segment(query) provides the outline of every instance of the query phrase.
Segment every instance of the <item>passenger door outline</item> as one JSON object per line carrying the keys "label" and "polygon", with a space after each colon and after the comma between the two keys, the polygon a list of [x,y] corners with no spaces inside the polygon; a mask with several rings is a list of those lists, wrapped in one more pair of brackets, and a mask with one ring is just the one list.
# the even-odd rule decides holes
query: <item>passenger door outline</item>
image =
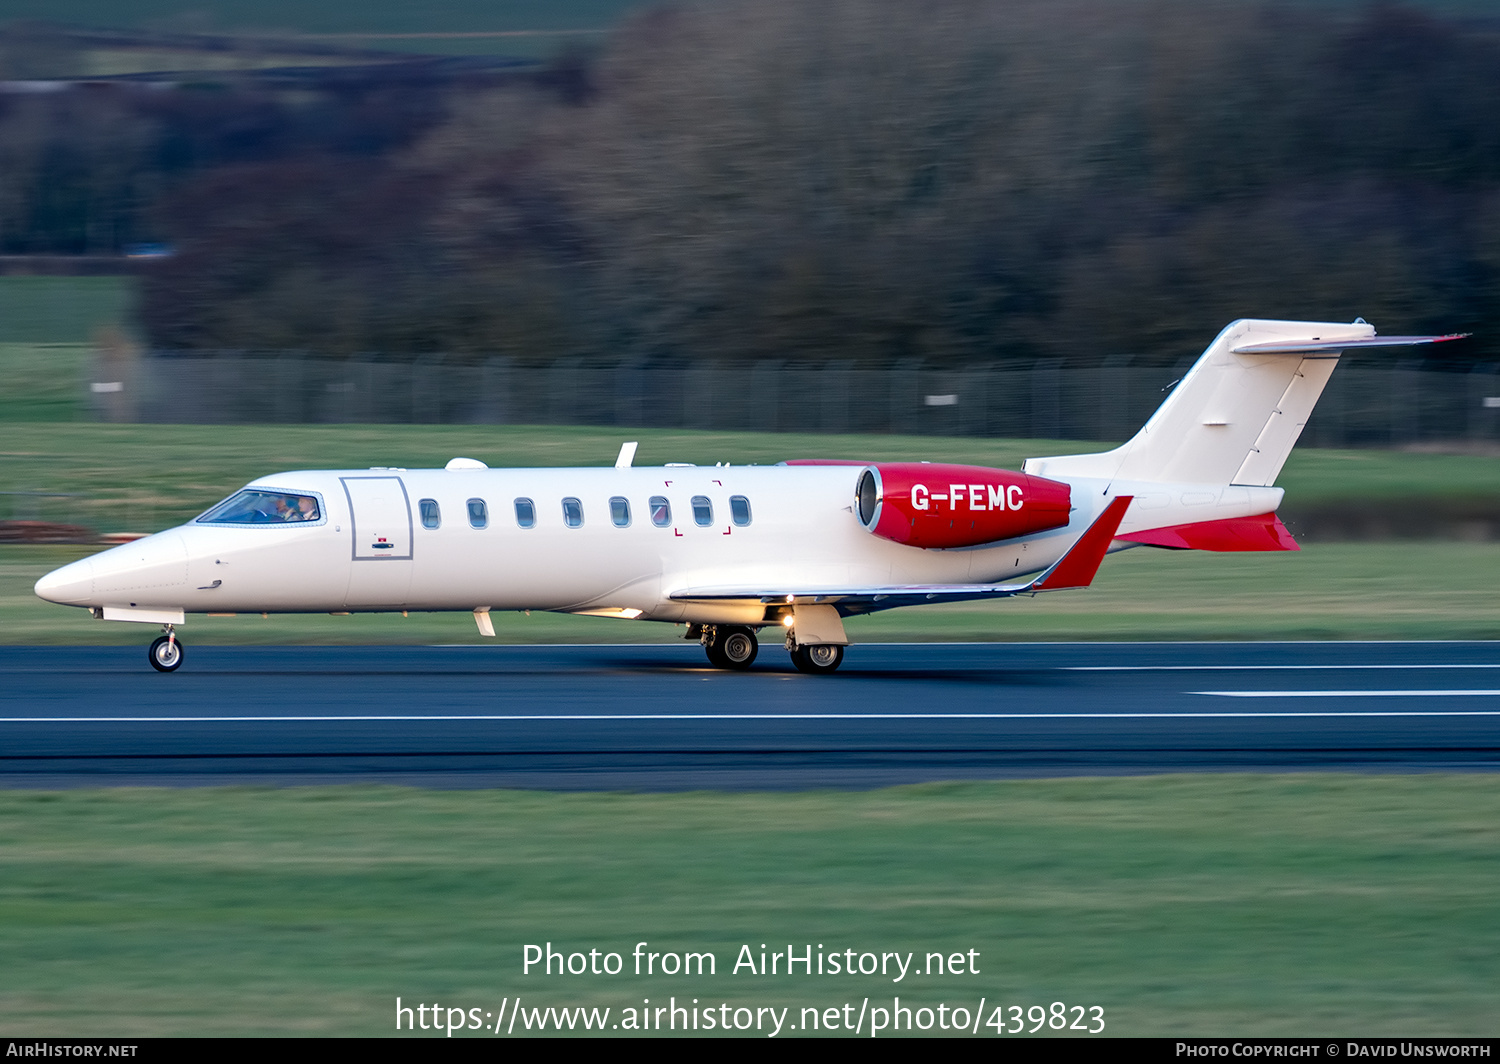
{"label": "passenger door outline", "polygon": [[[394,476],[340,477],[350,508],[351,540],[351,557],[352,561],[375,560],[412,560],[415,539],[410,500],[401,477]],[[402,543],[392,541],[392,537],[401,534],[404,516],[405,552],[401,552]],[[391,481],[399,492],[399,504],[390,488]],[[389,548],[376,547],[381,542],[391,543]],[[385,489],[383,493],[377,493],[369,488]],[[378,485],[373,482],[386,482]]]}

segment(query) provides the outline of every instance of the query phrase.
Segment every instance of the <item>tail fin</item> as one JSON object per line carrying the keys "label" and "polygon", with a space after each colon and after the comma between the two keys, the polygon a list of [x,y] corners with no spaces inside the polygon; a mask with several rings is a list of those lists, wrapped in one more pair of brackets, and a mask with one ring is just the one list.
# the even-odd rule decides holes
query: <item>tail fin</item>
{"label": "tail fin", "polygon": [[1120,447],[1103,453],[1030,459],[1023,466],[1027,473],[1050,477],[1067,476],[1113,479],[1272,486],[1344,350],[1369,347],[1404,346],[1455,339],[1459,337],[1376,337],[1374,328],[1361,320],[1352,324],[1242,319],[1225,328],[1136,435]]}

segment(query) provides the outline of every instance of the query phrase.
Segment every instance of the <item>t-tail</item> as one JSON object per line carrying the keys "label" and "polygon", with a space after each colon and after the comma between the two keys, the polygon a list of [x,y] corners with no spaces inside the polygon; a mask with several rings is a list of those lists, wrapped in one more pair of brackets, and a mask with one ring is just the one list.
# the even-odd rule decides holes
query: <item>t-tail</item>
{"label": "t-tail", "polygon": [[1076,490],[1104,496],[1131,495],[1136,498],[1116,537],[1116,543],[1215,551],[1270,551],[1299,549],[1275,513],[1283,493],[1273,486],[1343,352],[1359,349],[1421,345],[1457,339],[1464,335],[1379,337],[1362,319],[1351,324],[1245,319],[1226,326],[1133,439],[1108,452],[1029,459],[1024,465],[1025,473],[1070,482]]}
{"label": "t-tail", "polygon": [[1468,334],[1381,337],[1365,322],[1344,323],[1241,319],[1225,327],[1139,432],[1124,444],[1108,452],[1029,459],[1025,472],[1049,477],[1270,487],[1275,481],[1343,352],[1357,349],[1421,345],[1454,340]]}

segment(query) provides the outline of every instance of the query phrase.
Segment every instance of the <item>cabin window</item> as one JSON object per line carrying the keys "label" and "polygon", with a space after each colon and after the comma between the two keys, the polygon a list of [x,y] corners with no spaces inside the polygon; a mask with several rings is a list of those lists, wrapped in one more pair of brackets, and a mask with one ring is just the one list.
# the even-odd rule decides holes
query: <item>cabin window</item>
{"label": "cabin window", "polygon": [[439,504],[436,500],[428,498],[419,500],[419,508],[422,526],[428,529],[436,529],[440,527],[441,519]]}
{"label": "cabin window", "polygon": [[580,500],[573,497],[567,497],[562,500],[562,506],[565,526],[572,528],[582,527],[583,522],[583,508]]}
{"label": "cabin window", "polygon": [[483,529],[487,527],[488,520],[487,513],[487,506],[484,500],[476,498],[467,500],[467,507],[469,522],[473,529]]}
{"label": "cabin window", "polygon": [[704,527],[712,526],[713,521],[713,513],[712,504],[709,498],[705,496],[692,496],[691,503],[694,520],[697,525]]}
{"label": "cabin window", "polygon": [[199,523],[272,524],[319,521],[321,517],[318,499],[312,496],[291,494],[262,490],[243,490],[196,519]]}
{"label": "cabin window", "polygon": [[534,527],[536,522],[536,516],[534,502],[529,498],[517,498],[514,502],[516,520],[519,527],[527,529]]}
{"label": "cabin window", "polygon": [[730,504],[732,521],[737,526],[748,526],[751,522],[751,507],[747,497],[740,495],[730,496]]}
{"label": "cabin window", "polygon": [[649,500],[650,517],[653,525],[657,527],[668,527],[672,521],[670,501],[666,498],[661,496],[652,496]]}
{"label": "cabin window", "polygon": [[609,500],[611,519],[613,524],[617,527],[628,527],[631,522],[630,509],[628,500],[623,497],[613,497]]}

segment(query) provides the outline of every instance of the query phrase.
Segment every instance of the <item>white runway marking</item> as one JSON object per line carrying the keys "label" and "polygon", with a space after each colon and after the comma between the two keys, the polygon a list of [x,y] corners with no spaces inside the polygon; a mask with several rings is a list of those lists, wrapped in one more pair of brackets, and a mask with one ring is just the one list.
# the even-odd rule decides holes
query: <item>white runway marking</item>
{"label": "white runway marking", "polygon": [[[1096,719],[1103,720],[1334,717],[1500,717],[1500,710],[1407,711],[1350,711],[1306,711],[1058,713],[832,713],[614,714],[463,714],[223,716],[128,716],[20,717],[0,718],[0,723],[58,724],[81,723],[270,723],[355,722],[444,722],[609,721],[777,721],[802,720],[853,721],[904,720],[1035,720]],[[1325,695],[1331,692],[1191,692],[1196,694],[1241,697]],[[1373,692],[1332,692],[1336,694],[1369,694]],[[1473,692],[1429,692],[1440,694],[1464,694]],[[1425,692],[1397,692],[1403,694],[1421,694]]]}
{"label": "white runway marking", "polygon": [[1500,664],[1357,664],[1273,664],[1251,665],[1168,665],[1146,666],[1080,666],[1062,667],[1062,671],[1256,671],[1309,670],[1361,670],[1452,669],[1500,669]]}
{"label": "white runway marking", "polygon": [[1395,689],[1391,690],[1291,690],[1249,691],[1203,691],[1190,693],[1202,695],[1243,698],[1297,698],[1390,697],[1491,697],[1500,696],[1500,689]]}

